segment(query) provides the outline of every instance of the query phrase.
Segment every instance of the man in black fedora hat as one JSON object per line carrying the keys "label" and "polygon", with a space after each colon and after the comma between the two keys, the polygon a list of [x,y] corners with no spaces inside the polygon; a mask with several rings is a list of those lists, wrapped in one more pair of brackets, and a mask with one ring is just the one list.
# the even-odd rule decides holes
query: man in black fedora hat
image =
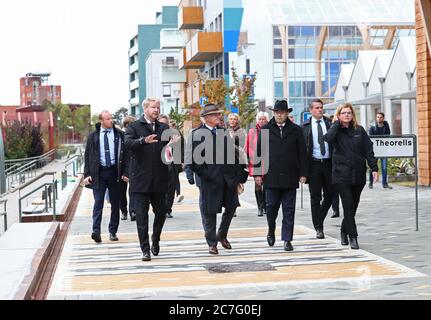
{"label": "man in black fedora hat", "polygon": [[[234,144],[233,140],[225,129],[219,126],[223,112],[217,108],[214,104],[207,104],[202,111],[200,116],[204,118],[204,125],[193,131],[188,140],[186,162],[191,170],[196,174],[199,179],[200,201],[200,207],[202,222],[205,232],[205,236],[209,249],[209,254],[218,254],[217,243],[220,242],[223,247],[228,250],[232,248],[227,238],[229,228],[234,214],[238,204],[238,199],[237,188],[240,183],[244,183],[247,179],[248,174],[245,170],[245,164],[240,164],[236,158]],[[225,208],[220,225],[217,233],[217,213],[221,213],[223,207]]]}
{"label": "man in black fedora hat", "polygon": [[268,163],[262,163],[265,170],[263,175],[256,175],[255,180],[256,184],[263,185],[266,192],[266,202],[268,229],[267,239],[269,246],[273,246],[275,242],[276,219],[281,204],[283,215],[281,237],[284,242],[284,251],[290,251],[294,250],[291,242],[293,238],[296,196],[296,190],[299,186],[299,182],[304,183],[308,174],[307,156],[306,151],[305,141],[300,127],[289,120],[288,115],[292,110],[284,100],[277,100],[273,108],[274,116],[267,125],[263,127],[259,135],[257,144],[256,157],[260,158],[263,152],[268,152]]}

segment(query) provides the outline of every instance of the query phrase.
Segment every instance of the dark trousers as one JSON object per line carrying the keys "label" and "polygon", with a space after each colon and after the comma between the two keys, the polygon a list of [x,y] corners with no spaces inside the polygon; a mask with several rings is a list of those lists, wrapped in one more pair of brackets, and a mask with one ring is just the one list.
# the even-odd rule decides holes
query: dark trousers
{"label": "dark trousers", "polygon": [[356,224],[355,217],[359,203],[361,193],[365,185],[357,185],[339,184],[334,185],[337,189],[341,198],[342,204],[343,206],[344,216],[341,227],[341,231],[349,235],[350,237],[355,238],[358,236]]}
{"label": "dark trousers", "polygon": [[127,183],[122,180],[120,180],[119,185],[119,198],[120,204],[119,202],[121,212],[126,215],[127,215],[128,211],[127,204],[128,206],[127,199],[127,191],[128,183]]}
{"label": "dark trousers", "polygon": [[149,228],[148,224],[149,218],[148,214],[150,202],[152,206],[155,216],[153,226],[152,241],[156,242],[160,241],[160,237],[166,217],[166,193],[137,193],[133,192],[131,195],[131,200],[133,203],[133,208],[136,214],[136,218],[138,235],[142,252],[144,253],[150,250],[149,237]]}
{"label": "dark trousers", "polygon": [[268,234],[272,235],[275,233],[276,225],[276,221],[278,214],[279,209],[281,203],[283,215],[282,226],[282,241],[292,241],[293,237],[294,227],[295,210],[296,200],[296,189],[280,188],[275,189],[269,188],[265,188],[266,196],[267,219],[268,225]]}
{"label": "dark trousers", "polygon": [[100,167],[99,174],[99,189],[93,189],[93,194],[95,202],[93,209],[93,232],[99,234],[101,233],[101,224],[104,204],[106,189],[108,189],[110,199],[111,209],[111,213],[109,225],[109,233],[116,234],[118,229],[119,223],[119,185],[117,179],[117,171],[116,166],[112,166],[114,167],[108,168]]}
{"label": "dark trousers", "polygon": [[232,201],[231,205],[227,206],[224,211],[222,215],[221,222],[219,227],[218,232],[216,232],[217,226],[217,213],[213,213],[205,212],[203,204],[202,196],[202,192],[200,192],[199,205],[201,214],[203,229],[204,227],[206,241],[209,246],[217,246],[217,238],[223,239],[227,238],[228,233],[231,222],[237,207],[236,201]]}
{"label": "dark trousers", "polygon": [[178,177],[178,173],[173,164],[168,165],[169,178],[168,185],[168,190],[166,194],[167,213],[171,213],[175,197],[176,188]]}
{"label": "dark trousers", "polygon": [[[331,159],[322,161],[312,161],[309,179],[309,187],[311,207],[312,219],[315,230],[323,230],[324,221],[329,210],[332,204],[332,181],[331,177],[332,173]],[[322,200],[322,190],[323,192],[323,203]]]}
{"label": "dark trousers", "polygon": [[332,208],[335,213],[339,213],[339,195],[338,191],[334,186],[332,192],[333,192],[332,197]]}
{"label": "dark trousers", "polygon": [[175,191],[177,196],[179,196],[181,193],[181,185],[179,177],[179,173],[180,173],[177,169],[176,172],[176,182]]}
{"label": "dark trousers", "polygon": [[265,192],[263,188],[263,186],[258,186],[256,183],[255,186],[255,195],[258,208],[259,212],[264,212],[262,211],[266,210],[265,199]]}

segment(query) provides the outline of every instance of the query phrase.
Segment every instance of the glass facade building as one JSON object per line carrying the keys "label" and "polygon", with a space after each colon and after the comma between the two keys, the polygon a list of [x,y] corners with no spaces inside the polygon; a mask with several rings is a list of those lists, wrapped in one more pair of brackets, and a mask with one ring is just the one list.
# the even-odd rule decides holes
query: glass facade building
{"label": "glass facade building", "polygon": [[[358,26],[354,25],[338,26],[334,25],[324,26],[291,26],[279,25],[273,26],[274,88],[274,98],[278,99],[288,97],[290,105],[295,109],[297,113],[308,106],[311,100],[317,97],[321,99],[326,103],[333,101],[335,91],[342,64],[356,62],[358,51],[364,48],[366,44],[363,36]],[[414,29],[396,29],[391,42],[387,45],[388,33],[393,29],[381,27],[377,29],[370,28],[368,31],[369,47],[373,49],[391,49],[396,45],[400,36],[414,34]]]}

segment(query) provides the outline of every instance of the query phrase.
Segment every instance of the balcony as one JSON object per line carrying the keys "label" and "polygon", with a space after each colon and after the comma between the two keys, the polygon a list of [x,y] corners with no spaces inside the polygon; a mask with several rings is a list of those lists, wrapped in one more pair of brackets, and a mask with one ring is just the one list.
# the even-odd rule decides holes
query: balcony
{"label": "balcony", "polygon": [[179,69],[183,70],[184,69],[200,69],[204,67],[206,63],[202,62],[196,62],[188,61],[187,58],[187,49],[185,48],[183,48],[183,52],[182,56],[179,61]]}
{"label": "balcony", "polygon": [[186,43],[186,38],[184,34],[179,30],[175,29],[162,29],[160,33],[160,48],[163,49],[179,49],[185,47]]}
{"label": "balcony", "polygon": [[[178,29],[182,30],[193,29],[202,29],[204,24],[204,20],[203,7],[193,6],[185,6],[187,5],[181,6],[181,3],[178,14]],[[182,3],[184,2],[186,1],[182,1]]]}
{"label": "balcony", "polygon": [[132,74],[137,71],[138,71],[139,67],[139,63],[137,62],[135,62],[135,63],[131,65],[129,69],[129,73]]}
{"label": "balcony", "polygon": [[204,62],[209,61],[213,59],[218,55],[223,53],[223,47],[222,32],[199,32],[186,44],[187,52],[187,62]]}
{"label": "balcony", "polygon": [[130,83],[130,90],[135,90],[133,89],[139,88],[139,79],[136,80]]}
{"label": "balcony", "polygon": [[135,55],[137,52],[138,54],[138,45],[136,44],[131,48],[129,50],[129,57],[131,57]]}
{"label": "balcony", "polygon": [[138,106],[139,104],[139,98],[137,97],[133,98],[131,98],[130,101],[130,105],[133,106]]}
{"label": "balcony", "polygon": [[171,83],[185,83],[186,81],[186,71],[184,70],[180,70],[179,67],[179,61],[176,59],[169,63],[168,64],[166,60],[162,60],[161,73],[161,82],[162,84]]}

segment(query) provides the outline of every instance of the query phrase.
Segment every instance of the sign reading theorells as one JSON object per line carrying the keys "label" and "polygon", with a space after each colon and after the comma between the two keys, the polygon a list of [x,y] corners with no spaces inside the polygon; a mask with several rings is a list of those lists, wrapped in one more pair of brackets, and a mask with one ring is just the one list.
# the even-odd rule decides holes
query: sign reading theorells
{"label": "sign reading theorells", "polygon": [[390,137],[392,136],[384,137],[376,137],[370,136],[373,143],[373,148],[375,157],[379,158],[392,157],[406,158],[415,157],[415,141],[414,136],[410,136],[402,137],[404,136],[396,137]]}

